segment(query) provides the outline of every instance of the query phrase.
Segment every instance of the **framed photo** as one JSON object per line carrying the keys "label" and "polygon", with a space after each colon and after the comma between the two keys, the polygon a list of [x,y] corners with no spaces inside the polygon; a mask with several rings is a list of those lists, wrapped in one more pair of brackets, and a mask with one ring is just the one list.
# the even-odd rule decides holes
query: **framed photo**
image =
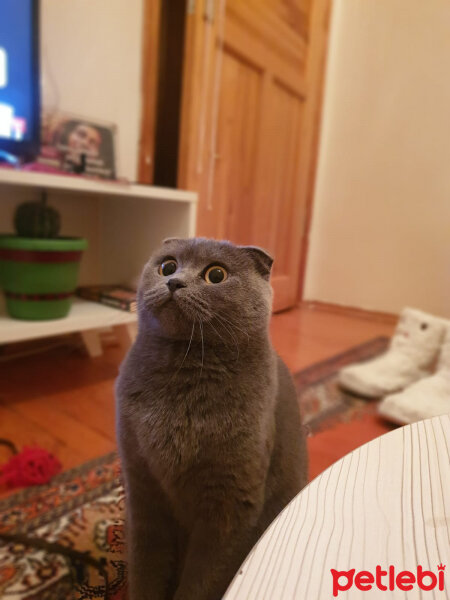
{"label": "framed photo", "polygon": [[62,169],[66,171],[107,179],[116,179],[115,143],[116,131],[116,125],[101,123],[95,120],[63,113],[42,115],[41,154],[40,161]]}

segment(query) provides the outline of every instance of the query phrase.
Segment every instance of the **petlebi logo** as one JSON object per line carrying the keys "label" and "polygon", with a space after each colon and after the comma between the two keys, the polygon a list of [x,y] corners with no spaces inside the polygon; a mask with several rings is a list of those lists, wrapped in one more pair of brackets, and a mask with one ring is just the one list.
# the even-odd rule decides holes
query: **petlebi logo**
{"label": "petlebi logo", "polygon": [[443,592],[445,584],[444,578],[446,565],[440,563],[437,567],[437,572],[426,570],[419,564],[415,572],[406,570],[396,571],[395,566],[391,565],[384,570],[381,565],[377,565],[374,573],[370,571],[363,570],[358,572],[354,569],[346,571],[339,571],[331,568],[333,594],[334,598],[338,596],[340,592],[346,591],[354,587],[359,590],[364,591],[368,591],[377,588],[381,591],[392,591],[396,590],[409,591],[417,588],[423,591],[431,591],[437,589]]}

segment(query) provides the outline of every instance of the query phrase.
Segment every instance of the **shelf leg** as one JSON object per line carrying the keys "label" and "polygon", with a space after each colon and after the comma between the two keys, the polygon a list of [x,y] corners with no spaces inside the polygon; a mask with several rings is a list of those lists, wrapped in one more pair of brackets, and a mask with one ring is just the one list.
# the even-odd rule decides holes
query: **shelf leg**
{"label": "shelf leg", "polygon": [[99,332],[96,330],[87,330],[80,332],[84,345],[88,354],[90,358],[94,358],[102,355],[103,352]]}
{"label": "shelf leg", "polygon": [[113,328],[117,338],[121,346],[126,350],[133,344],[136,336],[137,331],[136,324],[126,324],[122,325],[117,325]]}

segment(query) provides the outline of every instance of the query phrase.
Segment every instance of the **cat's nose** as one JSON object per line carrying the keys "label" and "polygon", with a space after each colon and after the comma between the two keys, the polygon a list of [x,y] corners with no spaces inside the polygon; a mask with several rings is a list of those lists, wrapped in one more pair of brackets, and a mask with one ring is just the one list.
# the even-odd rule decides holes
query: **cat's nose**
{"label": "cat's nose", "polygon": [[178,278],[172,278],[168,280],[167,285],[169,289],[173,294],[177,289],[186,287],[186,283],[185,283],[181,280]]}

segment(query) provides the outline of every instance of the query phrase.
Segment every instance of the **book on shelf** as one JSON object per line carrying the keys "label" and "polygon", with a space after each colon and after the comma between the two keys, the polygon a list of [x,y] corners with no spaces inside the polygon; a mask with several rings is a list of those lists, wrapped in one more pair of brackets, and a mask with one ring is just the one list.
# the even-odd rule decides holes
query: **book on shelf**
{"label": "book on shelf", "polygon": [[130,312],[136,312],[137,307],[136,294],[137,296],[136,290],[122,285],[93,285],[79,287],[76,292],[78,296],[84,299],[101,303],[112,307]]}

